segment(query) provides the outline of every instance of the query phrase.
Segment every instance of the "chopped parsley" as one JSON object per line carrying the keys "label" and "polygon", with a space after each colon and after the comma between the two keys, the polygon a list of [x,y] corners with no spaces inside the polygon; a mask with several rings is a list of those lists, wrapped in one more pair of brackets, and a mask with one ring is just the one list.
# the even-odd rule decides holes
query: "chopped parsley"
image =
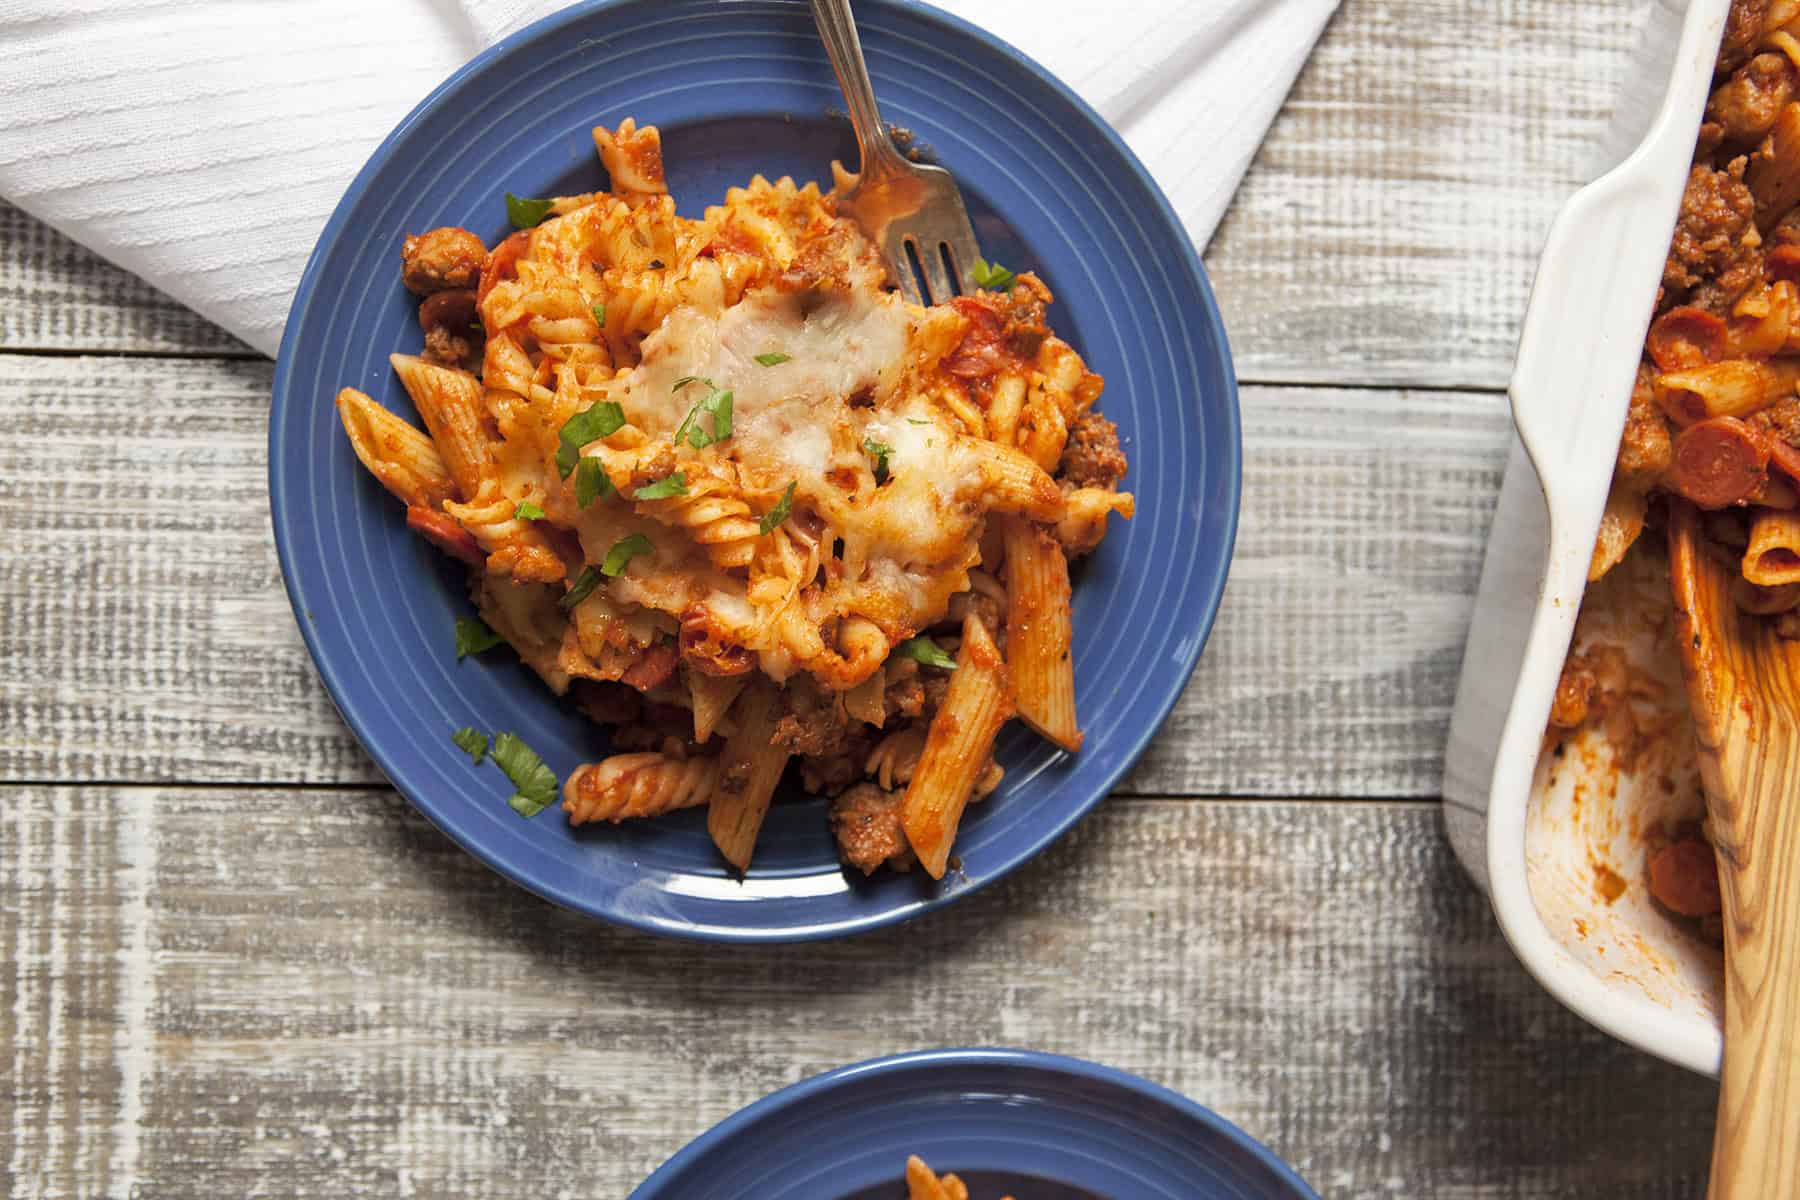
{"label": "chopped parsley", "polygon": [[592,306],[592,313],[597,324],[604,331],[607,319],[607,306],[601,302],[595,302]]}
{"label": "chopped parsley", "polygon": [[1000,291],[1010,289],[1017,277],[1014,272],[997,263],[990,263],[978,256],[971,272],[971,277],[978,287],[987,290]]}
{"label": "chopped parsley", "polygon": [[451,739],[454,744],[469,755],[473,765],[480,765],[486,757],[489,749],[489,738],[471,727],[465,727],[452,732]]}
{"label": "chopped parsley", "polygon": [[558,784],[556,776],[539,755],[513,733],[499,733],[494,738],[492,752],[493,760],[513,785],[514,790],[506,802],[523,817],[534,817],[555,801]]}
{"label": "chopped parsley", "polygon": [[514,519],[533,521],[542,520],[546,514],[540,506],[528,500],[522,500],[517,505],[514,515]]}
{"label": "chopped parsley", "polygon": [[928,666],[949,670],[955,669],[957,664],[951,657],[928,636],[921,635],[901,642],[894,647],[894,652]]}
{"label": "chopped parsley", "polygon": [[777,352],[754,355],[754,361],[765,367],[772,367],[788,361],[792,358],[788,354]]}
{"label": "chopped parsley", "polygon": [[571,610],[594,591],[601,579],[601,575],[592,565],[585,567],[559,602],[559,607],[566,611]]}
{"label": "chopped parsley", "polygon": [[653,553],[654,547],[650,540],[642,533],[634,533],[617,541],[609,549],[600,568],[602,574],[610,578],[616,577],[622,574],[630,560],[639,555]]}
{"label": "chopped parsley", "polygon": [[908,423],[917,426],[927,426],[931,424],[931,422],[924,420],[911,418],[907,418]]}
{"label": "chopped parsley", "polygon": [[604,498],[612,494],[615,489],[600,459],[592,455],[580,459],[575,474],[575,496],[578,507],[586,509],[595,499]]}
{"label": "chopped parsley", "polygon": [[472,654],[478,654],[501,644],[503,639],[478,618],[458,618],[455,623],[455,646],[456,656],[459,661]]}
{"label": "chopped parsley", "polygon": [[773,508],[759,520],[759,532],[764,535],[768,534],[790,517],[797,481],[791,481],[787,486],[781,498]]}
{"label": "chopped parsley", "polygon": [[875,460],[873,472],[877,485],[884,484],[889,476],[888,458],[894,453],[891,446],[866,438],[862,445],[863,451]]}
{"label": "chopped parsley", "polygon": [[572,416],[562,427],[559,434],[560,444],[556,458],[560,477],[566,479],[576,467],[581,448],[591,442],[610,435],[625,424],[623,410],[617,402],[604,401]]}
{"label": "chopped parsley", "polygon": [[687,483],[684,472],[678,471],[670,475],[636,490],[633,497],[642,500],[652,500],[687,495]]}
{"label": "chopped parsley", "polygon": [[508,219],[515,229],[529,229],[541,223],[550,213],[554,203],[552,199],[543,199],[519,197],[508,191],[505,196]]}
{"label": "chopped parsley", "polygon": [[[672,440],[677,447],[685,440],[696,450],[732,437],[733,428],[733,393],[727,389],[720,389],[711,379],[695,376],[686,376],[676,381],[670,392],[677,392],[690,383],[704,383],[709,390],[709,394],[689,411],[675,431]],[[712,416],[712,431],[710,435],[697,420],[702,413]]]}

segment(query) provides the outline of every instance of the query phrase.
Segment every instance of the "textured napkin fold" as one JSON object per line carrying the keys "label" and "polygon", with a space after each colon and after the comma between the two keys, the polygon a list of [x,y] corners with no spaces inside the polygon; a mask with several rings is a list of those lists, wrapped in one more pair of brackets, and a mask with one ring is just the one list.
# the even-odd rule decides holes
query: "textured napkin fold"
{"label": "textured napkin fold", "polygon": [[[143,278],[266,353],[274,354],[305,259],[346,185],[378,142],[432,87],[482,48],[564,5],[558,0],[0,0],[0,195]],[[1056,72],[1122,132],[1168,194],[1196,243],[1204,247],[1337,0],[939,0],[939,6],[995,32]]]}

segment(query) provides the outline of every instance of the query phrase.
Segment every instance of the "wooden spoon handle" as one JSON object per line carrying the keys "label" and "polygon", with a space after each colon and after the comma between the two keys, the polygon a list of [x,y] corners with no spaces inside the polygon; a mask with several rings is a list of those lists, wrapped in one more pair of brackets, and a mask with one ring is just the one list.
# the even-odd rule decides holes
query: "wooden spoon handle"
{"label": "wooden spoon handle", "polygon": [[[1771,810],[1759,814],[1753,838],[1746,846],[1720,845],[1721,880],[1727,935],[1724,1060],[1709,1191],[1712,1200],[1764,1200],[1771,1197],[1800,1197],[1800,756],[1793,753],[1789,752],[1752,765],[1769,774],[1745,790],[1766,798]],[[1731,864],[1725,857],[1742,852],[1743,860]]]}
{"label": "wooden spoon handle", "polygon": [[1671,587],[1708,812],[1708,831],[1718,859],[1725,931],[1725,1051],[1709,1191],[1710,1200],[1764,1200],[1775,1197],[1800,1198],[1800,645],[1778,638],[1768,620],[1745,616],[1736,607],[1731,590],[1737,567],[1708,552],[1693,508],[1676,502],[1669,509]]}

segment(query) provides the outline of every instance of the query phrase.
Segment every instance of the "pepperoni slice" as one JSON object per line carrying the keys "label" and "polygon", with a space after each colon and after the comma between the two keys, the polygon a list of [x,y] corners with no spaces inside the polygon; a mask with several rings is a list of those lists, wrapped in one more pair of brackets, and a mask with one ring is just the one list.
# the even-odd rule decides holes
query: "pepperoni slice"
{"label": "pepperoni slice", "polygon": [[1686,369],[1717,361],[1724,355],[1727,330],[1724,322],[1715,315],[1693,306],[1680,306],[1662,314],[1651,326],[1646,343],[1647,350],[1659,369],[1666,372]]}
{"label": "pepperoni slice", "polygon": [[1701,508],[1717,509],[1747,500],[1763,486],[1771,450],[1770,442],[1745,422],[1735,417],[1715,417],[1693,424],[1676,436],[1669,476],[1672,488]]}
{"label": "pepperoni slice", "polygon": [[1701,917],[1719,913],[1723,907],[1714,851],[1704,840],[1685,838],[1670,843],[1655,853],[1648,863],[1649,888],[1654,898],[1667,909],[1684,916]]}

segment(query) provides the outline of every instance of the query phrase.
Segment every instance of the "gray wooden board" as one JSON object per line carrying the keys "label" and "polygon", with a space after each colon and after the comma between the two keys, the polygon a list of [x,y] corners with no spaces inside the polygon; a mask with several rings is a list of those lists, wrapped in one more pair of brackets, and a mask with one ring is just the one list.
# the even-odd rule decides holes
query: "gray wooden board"
{"label": "gray wooden board", "polygon": [[[1592,170],[1592,147],[1608,118],[1647,0],[1525,0],[1473,10],[1462,0],[1346,0],[1271,132],[1207,256],[1242,378],[1260,381],[1500,386],[1508,372],[1535,259],[1556,208]],[[237,344],[169,299],[0,204],[0,348],[218,353]]]}
{"label": "gray wooden board", "polygon": [[[9,418],[0,428],[0,644],[0,779],[352,783],[381,781],[325,698],[297,633],[278,572],[265,494],[269,365],[264,361],[0,356],[0,389]],[[1226,603],[1197,677],[1127,788],[1145,794],[1429,796],[1437,792],[1450,702],[1508,428],[1502,404],[1481,393],[1245,387],[1246,481],[1241,528]]]}
{"label": "gray wooden board", "polygon": [[621,1197],[666,1156],[724,1115],[780,1086],[852,1060],[919,1047],[996,1043],[1078,1054],[1145,1075],[1206,1103],[1274,1147],[1329,1197],[1685,1199],[1702,1193],[1714,1086],[1615,1044],[1561,1009],[1518,966],[1447,849],[1435,804],[1112,801],[1018,875],[936,916],[846,943],[738,950],[653,940],[560,912],[490,874],[387,792],[33,786],[0,794],[0,1093],[0,1194],[23,1197]]}

